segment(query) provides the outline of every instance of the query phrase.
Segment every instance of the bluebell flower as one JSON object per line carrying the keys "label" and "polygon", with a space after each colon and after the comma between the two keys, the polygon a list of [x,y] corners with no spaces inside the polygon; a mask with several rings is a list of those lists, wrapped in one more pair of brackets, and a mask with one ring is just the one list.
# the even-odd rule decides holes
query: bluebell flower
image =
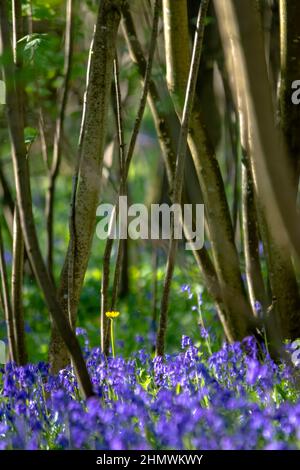
{"label": "bluebell flower", "polygon": [[206,328],[201,326],[200,327],[200,334],[203,339],[205,339],[209,338],[209,334]]}
{"label": "bluebell flower", "polygon": [[189,336],[184,335],[182,336],[181,345],[182,349],[184,349],[192,345],[192,341]]}
{"label": "bluebell flower", "polygon": [[144,341],[144,337],[140,335],[136,335],[135,338],[135,342],[138,344],[143,344],[145,340]]}
{"label": "bluebell flower", "polygon": [[142,349],[129,358],[119,357],[105,359],[99,348],[90,349],[87,363],[97,395],[86,402],[81,398],[72,368],[68,367],[55,376],[50,376],[48,365],[42,363],[22,368],[10,363],[0,370],[0,385],[3,389],[3,396],[0,400],[0,449],[22,448],[27,449],[50,448],[65,449],[136,449],[167,448],[184,449],[189,448],[214,449],[288,449],[299,448],[300,436],[300,401],[295,388],[292,399],[282,398],[295,387],[292,368],[282,364],[275,364],[266,351],[258,355],[256,341],[251,336],[233,344],[224,343],[221,349],[207,358],[186,335],[182,340],[183,351],[151,359],[151,355]]}

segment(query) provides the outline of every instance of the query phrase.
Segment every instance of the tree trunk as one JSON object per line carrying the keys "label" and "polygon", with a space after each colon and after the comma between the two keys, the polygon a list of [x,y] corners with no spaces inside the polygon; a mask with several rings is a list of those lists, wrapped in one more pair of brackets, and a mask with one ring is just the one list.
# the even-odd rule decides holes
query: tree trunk
{"label": "tree trunk", "polygon": [[[234,241],[234,234],[220,169],[203,123],[198,100],[195,100],[190,126],[188,141],[202,191],[214,261],[224,303],[226,307],[226,330],[230,341],[241,339],[251,332],[251,318],[252,314],[250,305],[246,297],[241,275],[238,256]],[[186,0],[179,0],[175,2],[168,0],[164,0],[164,26],[166,49],[167,75],[168,84],[179,119],[182,113],[182,98],[186,85],[187,72],[185,63],[190,56],[186,7]]]}
{"label": "tree trunk", "polygon": [[59,106],[59,115],[56,121],[53,150],[53,158],[49,172],[49,185],[46,197],[46,207],[45,212],[46,216],[47,236],[47,266],[49,273],[54,280],[53,269],[53,265],[54,209],[56,183],[59,172],[61,160],[61,151],[64,127],[65,115],[69,91],[69,85],[71,74],[73,51],[74,11],[73,0],[67,0],[66,5],[66,16],[65,39],[64,70],[64,78],[63,85],[59,93],[59,98],[58,102]]}
{"label": "tree trunk", "polygon": [[14,216],[13,239],[13,260],[11,290],[12,288],[12,307],[14,326],[14,332],[16,340],[17,360],[19,365],[26,365],[28,357],[26,346],[24,324],[23,297],[23,284],[24,262],[24,242],[18,209],[16,206]]}
{"label": "tree trunk", "polygon": [[4,248],[2,234],[2,229],[0,224],[0,271],[1,283],[0,287],[1,293],[0,294],[1,301],[4,311],[7,334],[8,344],[9,359],[12,361],[17,362],[17,351],[15,333],[14,328],[13,315],[10,296],[9,292],[7,271],[6,266]]}
{"label": "tree trunk", "polygon": [[[158,88],[155,82],[151,79],[148,98],[165,165],[169,186],[172,189],[174,175],[176,156],[176,138],[180,128],[180,124],[176,115],[169,116],[172,109],[172,103],[163,81],[160,85],[161,94],[159,93]],[[218,313],[226,332],[226,312],[222,298],[218,279],[213,264],[205,247],[201,249],[193,251],[195,259],[203,276],[204,282],[209,293],[216,303]],[[132,17],[127,4],[124,14],[124,26],[123,31],[133,60],[136,64],[140,75],[143,81],[145,75],[146,63],[140,43],[138,40]],[[193,178],[186,179],[183,194],[183,202],[188,204],[192,203],[194,204],[203,202],[197,176],[194,171],[194,163],[189,153],[187,162],[192,172]],[[192,179],[196,184],[193,189],[190,183]],[[172,132],[174,126],[176,131]]]}
{"label": "tree trunk", "polygon": [[285,136],[290,162],[293,172],[293,178],[295,193],[295,198],[297,194],[300,169],[299,163],[300,153],[300,120],[299,107],[294,105],[291,99],[292,89],[292,83],[296,80],[300,80],[300,63],[299,59],[300,55],[300,1],[280,0],[280,78],[279,97],[280,111],[280,123]]}
{"label": "tree trunk", "polygon": [[[87,268],[96,220],[96,209],[99,202],[103,158],[108,120],[113,64],[118,29],[121,16],[119,11],[124,0],[116,0],[112,2],[108,0],[101,0],[93,40],[92,58],[88,78],[88,84],[85,108],[85,119],[79,155],[79,167],[78,184],[76,188],[76,204],[74,210],[75,233],[74,242],[74,267],[73,278],[74,282],[70,301],[71,305],[71,323],[75,325],[77,308],[85,273]],[[57,371],[66,365],[69,360],[67,351],[54,324],[52,330],[49,356],[53,371]],[[59,295],[60,302],[65,318],[68,318],[69,274],[69,257],[73,256],[69,245],[68,254],[65,260],[61,276]]]}
{"label": "tree trunk", "polygon": [[276,309],[280,319],[281,327],[281,333],[284,337],[293,339],[300,336],[300,323],[299,294],[290,254],[292,246],[299,255],[299,220],[295,210],[293,179],[282,138],[275,124],[275,114],[265,58],[264,47],[259,18],[254,2],[250,0],[244,0],[242,4],[237,0],[215,0],[215,8],[217,13],[219,26],[222,36],[226,57],[231,57],[234,71],[234,95],[238,97],[237,104],[240,114],[248,127],[249,152],[256,196],[261,214],[260,228],[263,236],[268,257],[270,278],[273,295],[276,299]]}
{"label": "tree trunk", "polygon": [[256,314],[256,302],[260,302],[262,310],[266,312],[267,304],[267,298],[261,268],[259,254],[259,238],[254,188],[249,158],[246,150],[243,150],[244,154],[242,162],[242,213],[243,235],[243,240],[245,260],[245,266],[249,295],[252,307],[253,313]]}
{"label": "tree trunk", "polygon": [[19,92],[16,83],[16,70],[10,40],[9,22],[7,11],[7,5],[5,0],[0,0],[0,8],[1,54],[5,53],[6,61],[2,64],[3,74],[6,86],[6,104],[8,125],[10,134],[18,207],[24,240],[35,276],[44,295],[50,314],[58,329],[66,345],[71,356],[80,387],[85,397],[93,396],[93,389],[83,357],[80,346],[67,320],[64,316],[61,308],[57,300],[55,288],[49,275],[41,254],[33,214],[30,181],[30,176],[24,138],[24,122]]}

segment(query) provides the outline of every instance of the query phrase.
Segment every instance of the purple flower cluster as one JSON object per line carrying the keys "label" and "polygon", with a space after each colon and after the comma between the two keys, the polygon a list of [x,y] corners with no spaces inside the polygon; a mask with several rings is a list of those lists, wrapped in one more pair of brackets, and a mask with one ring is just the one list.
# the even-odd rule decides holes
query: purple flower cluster
{"label": "purple flower cluster", "polygon": [[239,449],[300,449],[300,401],[293,375],[285,364],[275,364],[265,351],[263,360],[255,342],[252,338],[231,345],[225,344],[222,349],[208,357],[201,349],[196,348],[188,337],[182,337],[182,351],[175,355],[167,355],[165,359],[152,357],[142,349],[130,359],[119,357],[105,360],[98,348],[90,350],[86,336],[84,336],[86,358],[96,395],[86,402],[81,398],[72,369],[67,368],[54,377],[49,374],[48,366],[42,363],[23,367],[8,364],[0,372],[0,449]]}

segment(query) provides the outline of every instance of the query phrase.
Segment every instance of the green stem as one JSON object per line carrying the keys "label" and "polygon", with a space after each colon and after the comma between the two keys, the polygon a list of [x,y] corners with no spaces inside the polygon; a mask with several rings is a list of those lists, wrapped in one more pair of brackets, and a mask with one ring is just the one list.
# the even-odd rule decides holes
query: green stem
{"label": "green stem", "polygon": [[[207,331],[205,327],[205,326],[202,314],[201,304],[198,297],[198,310],[200,323],[204,330],[205,329]],[[212,355],[211,342],[210,344],[210,339],[209,335],[207,339],[206,337],[205,340],[207,348],[209,355]]]}
{"label": "green stem", "polygon": [[115,353],[114,336],[114,322],[112,318],[111,321],[111,339],[112,355],[114,359],[115,357]]}

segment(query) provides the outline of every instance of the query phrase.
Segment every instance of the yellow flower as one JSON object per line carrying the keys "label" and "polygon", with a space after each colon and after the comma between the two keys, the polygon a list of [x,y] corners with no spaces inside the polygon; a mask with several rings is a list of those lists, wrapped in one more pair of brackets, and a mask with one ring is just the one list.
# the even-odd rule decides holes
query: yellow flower
{"label": "yellow flower", "polygon": [[118,311],[108,311],[107,313],[106,311],[106,316],[109,318],[113,319],[118,317],[120,314],[120,312]]}

